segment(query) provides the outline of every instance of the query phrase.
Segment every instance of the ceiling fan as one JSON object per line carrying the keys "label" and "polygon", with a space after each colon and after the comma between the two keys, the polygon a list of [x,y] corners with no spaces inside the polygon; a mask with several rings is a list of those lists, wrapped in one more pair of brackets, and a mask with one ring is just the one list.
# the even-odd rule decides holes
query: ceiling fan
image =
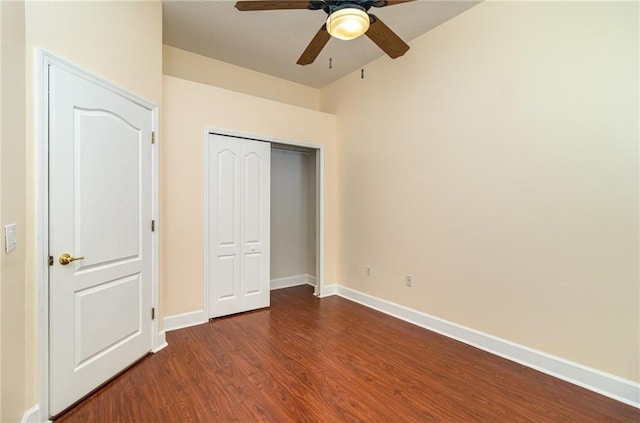
{"label": "ceiling fan", "polygon": [[318,31],[298,60],[296,64],[305,65],[312,64],[332,36],[344,40],[352,39],[364,34],[369,38],[390,57],[394,59],[405,54],[409,47],[405,42],[378,18],[368,11],[373,7],[377,8],[410,2],[415,0],[309,0],[275,1],[267,0],[263,1],[238,1],[234,6],[240,11],[256,11],[294,9],[322,10],[328,15],[327,20]]}

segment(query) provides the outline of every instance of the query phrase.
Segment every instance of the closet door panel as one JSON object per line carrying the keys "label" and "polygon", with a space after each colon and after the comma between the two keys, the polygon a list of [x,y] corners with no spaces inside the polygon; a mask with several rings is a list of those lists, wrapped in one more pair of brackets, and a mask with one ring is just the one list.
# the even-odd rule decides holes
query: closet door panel
{"label": "closet door panel", "polygon": [[260,279],[261,267],[261,263],[264,259],[262,253],[245,254],[244,268],[245,276],[244,281],[245,279],[244,295],[255,295],[261,293]]}
{"label": "closet door panel", "polygon": [[207,216],[205,240],[207,253],[207,259],[205,264],[207,279],[209,317],[217,317],[269,306],[269,252],[270,172],[270,143],[243,139],[220,135],[210,134],[207,144]]}
{"label": "closet door panel", "polygon": [[260,182],[261,174],[260,169],[264,159],[253,152],[251,152],[244,157],[244,171],[245,175],[244,184],[244,196],[245,200],[244,215],[244,238],[246,243],[259,244],[263,235],[260,221],[261,213],[261,186]]}
{"label": "closet door panel", "polygon": [[239,278],[236,271],[237,265],[237,255],[232,255],[228,256],[219,256],[217,263],[217,271],[218,289],[217,300],[226,300],[238,297],[237,296],[236,288]]}

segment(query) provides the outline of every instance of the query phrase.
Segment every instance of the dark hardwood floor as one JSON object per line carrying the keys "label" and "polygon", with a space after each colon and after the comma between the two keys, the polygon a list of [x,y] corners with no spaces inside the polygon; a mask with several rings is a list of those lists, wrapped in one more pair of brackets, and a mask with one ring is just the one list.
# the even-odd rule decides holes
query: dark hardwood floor
{"label": "dark hardwood floor", "polygon": [[640,422],[639,410],[509,361],[385,315],[338,297],[315,299],[309,286],[272,291],[271,308],[220,319],[206,324],[167,333],[169,347],[143,360],[57,420],[63,422],[356,422]]}

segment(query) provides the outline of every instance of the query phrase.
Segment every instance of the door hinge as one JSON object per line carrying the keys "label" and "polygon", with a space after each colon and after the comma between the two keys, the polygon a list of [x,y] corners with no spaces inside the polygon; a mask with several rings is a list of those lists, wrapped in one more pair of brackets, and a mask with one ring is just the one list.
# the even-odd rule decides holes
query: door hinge
{"label": "door hinge", "polygon": [[49,266],[53,266],[54,264],[54,258],[53,256],[49,256],[48,261]]}
{"label": "door hinge", "polygon": [[151,144],[155,144],[155,131],[152,131],[151,134]]}
{"label": "door hinge", "polygon": [[155,232],[155,220],[152,220],[151,225],[151,231],[154,232]]}
{"label": "door hinge", "polygon": [[154,320],[155,318],[155,308],[152,308],[151,313],[151,319]]}

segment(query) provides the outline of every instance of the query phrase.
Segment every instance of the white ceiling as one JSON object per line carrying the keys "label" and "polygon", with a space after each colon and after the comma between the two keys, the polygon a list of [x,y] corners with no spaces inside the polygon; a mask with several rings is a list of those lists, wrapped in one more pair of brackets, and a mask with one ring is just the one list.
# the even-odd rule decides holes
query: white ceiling
{"label": "white ceiling", "polygon": [[[163,0],[163,33],[164,43],[185,50],[312,87],[320,88],[358,69],[384,54],[374,43],[365,36],[349,41],[331,39],[313,64],[301,67],[296,62],[310,41],[326,19],[326,14],[321,10],[286,10],[241,12],[234,8],[235,1],[185,1]],[[410,45],[413,39],[477,4],[480,1],[458,0],[435,1],[431,0],[422,0],[380,8],[373,8],[369,11],[377,16]],[[329,58],[332,58],[333,67],[329,70]],[[410,49],[405,55],[412,54]]]}

